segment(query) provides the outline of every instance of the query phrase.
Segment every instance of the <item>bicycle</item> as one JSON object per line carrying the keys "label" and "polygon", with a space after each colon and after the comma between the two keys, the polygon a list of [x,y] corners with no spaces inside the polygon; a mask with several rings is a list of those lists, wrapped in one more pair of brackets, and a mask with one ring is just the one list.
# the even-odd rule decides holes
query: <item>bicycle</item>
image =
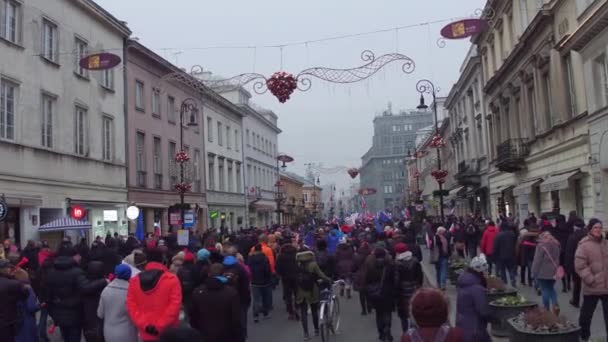
{"label": "bicycle", "polygon": [[345,284],[344,280],[337,280],[327,287],[322,289],[320,293],[319,317],[320,333],[323,342],[330,342],[330,335],[336,335],[339,329],[340,321],[340,305],[338,296],[335,295],[335,290],[336,286]]}

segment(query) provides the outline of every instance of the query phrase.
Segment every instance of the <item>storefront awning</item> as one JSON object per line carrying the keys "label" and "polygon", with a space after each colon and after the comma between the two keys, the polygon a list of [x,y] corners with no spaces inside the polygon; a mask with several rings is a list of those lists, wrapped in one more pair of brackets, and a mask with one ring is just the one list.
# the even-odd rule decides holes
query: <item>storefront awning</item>
{"label": "storefront awning", "polygon": [[522,183],[513,188],[513,194],[514,196],[527,195],[531,193],[534,187],[543,182],[543,180],[541,179],[533,179],[535,180],[530,180]]}
{"label": "storefront awning", "polygon": [[38,231],[43,232],[57,231],[74,230],[91,229],[92,227],[91,223],[87,221],[83,220],[76,220],[69,217],[57,219],[41,226]]}
{"label": "storefront awning", "polygon": [[569,181],[576,177],[580,174],[580,170],[576,170],[574,171],[568,172],[551,176],[542,183],[540,188],[541,192],[547,192],[567,189],[569,186]]}

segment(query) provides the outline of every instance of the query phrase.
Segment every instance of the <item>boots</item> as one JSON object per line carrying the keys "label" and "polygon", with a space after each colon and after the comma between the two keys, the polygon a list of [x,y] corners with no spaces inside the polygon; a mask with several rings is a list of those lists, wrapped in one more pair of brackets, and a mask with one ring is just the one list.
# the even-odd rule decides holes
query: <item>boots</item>
{"label": "boots", "polygon": [[352,293],[352,291],[349,287],[348,289],[347,287],[346,292],[347,299],[351,299]]}

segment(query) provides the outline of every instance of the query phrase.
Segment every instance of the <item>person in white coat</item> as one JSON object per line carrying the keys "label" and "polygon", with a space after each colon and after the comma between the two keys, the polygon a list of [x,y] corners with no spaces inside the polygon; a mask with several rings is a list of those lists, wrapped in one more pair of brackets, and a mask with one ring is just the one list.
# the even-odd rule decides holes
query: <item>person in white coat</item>
{"label": "person in white coat", "polygon": [[138,333],[130,318],[125,304],[129,282],[131,275],[131,270],[129,266],[124,264],[120,264],[115,267],[114,274],[116,278],[109,284],[106,287],[102,292],[97,312],[98,317],[103,320],[103,333],[106,341],[138,342]]}

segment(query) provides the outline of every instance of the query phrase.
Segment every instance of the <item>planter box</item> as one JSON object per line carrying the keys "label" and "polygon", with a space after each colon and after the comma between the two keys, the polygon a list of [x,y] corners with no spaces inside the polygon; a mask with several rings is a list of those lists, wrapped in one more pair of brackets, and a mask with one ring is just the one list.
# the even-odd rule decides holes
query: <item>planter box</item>
{"label": "planter box", "polygon": [[509,337],[509,326],[507,323],[507,319],[513,318],[517,316],[521,313],[530,309],[537,307],[537,303],[530,302],[514,306],[499,305],[494,302],[490,302],[491,314],[491,332],[493,336],[500,337]]}
{"label": "planter box", "polygon": [[508,323],[510,332],[509,341],[512,342],[578,342],[580,339],[580,327],[578,327],[560,332],[531,332],[522,330],[514,324],[515,318],[509,318]]}
{"label": "planter box", "polygon": [[486,294],[488,302],[489,303],[490,303],[500,298],[507,296],[515,296],[517,293],[517,289],[508,288],[503,291],[497,292],[493,292],[487,291]]}

